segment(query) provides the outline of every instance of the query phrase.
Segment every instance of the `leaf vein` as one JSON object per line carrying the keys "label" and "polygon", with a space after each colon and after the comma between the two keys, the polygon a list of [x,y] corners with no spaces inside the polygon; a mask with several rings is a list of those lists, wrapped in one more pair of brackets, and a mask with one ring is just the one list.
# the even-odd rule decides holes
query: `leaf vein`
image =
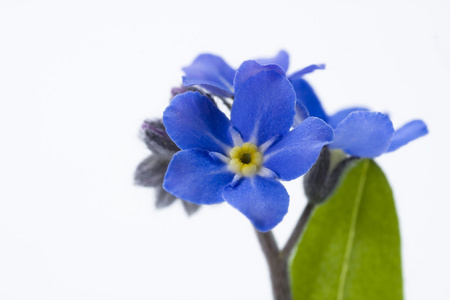
{"label": "leaf vein", "polygon": [[347,274],[348,273],[349,263],[353,246],[355,236],[356,226],[361,201],[367,174],[368,169],[370,162],[369,160],[365,160],[363,168],[361,174],[361,178],[359,183],[355,201],[355,204],[352,212],[352,216],[348,238],[344,255],[344,259],[342,265],[341,273],[339,279],[339,283],[337,296],[337,300],[344,300],[344,292]]}

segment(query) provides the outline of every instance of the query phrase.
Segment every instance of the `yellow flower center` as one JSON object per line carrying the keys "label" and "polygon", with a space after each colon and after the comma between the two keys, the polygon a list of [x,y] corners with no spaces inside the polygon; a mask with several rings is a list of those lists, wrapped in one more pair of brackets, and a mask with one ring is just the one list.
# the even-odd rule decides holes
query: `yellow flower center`
{"label": "yellow flower center", "polygon": [[243,143],[242,147],[236,146],[230,151],[230,159],[229,166],[232,171],[238,174],[245,176],[251,176],[255,174],[259,169],[262,163],[263,158],[262,154],[258,151],[258,147],[251,143]]}

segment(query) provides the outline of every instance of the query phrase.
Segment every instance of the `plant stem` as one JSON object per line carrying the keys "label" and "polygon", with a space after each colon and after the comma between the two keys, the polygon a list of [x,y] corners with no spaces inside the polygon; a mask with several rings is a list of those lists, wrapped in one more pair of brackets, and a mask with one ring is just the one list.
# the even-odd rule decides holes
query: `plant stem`
{"label": "plant stem", "polygon": [[282,250],[283,257],[287,257],[285,258],[288,259],[293,249],[297,243],[300,237],[304,230],[305,226],[309,220],[313,211],[314,211],[315,205],[315,204],[308,202],[308,203],[304,209],[297,223],[286,244]]}
{"label": "plant stem", "polygon": [[256,233],[261,246],[266,258],[267,264],[268,262],[271,278],[272,288],[274,300],[292,300],[288,271],[287,266],[287,260],[282,257],[272,232],[271,231],[264,233],[260,232],[256,229]]}
{"label": "plant stem", "polygon": [[306,225],[314,209],[315,205],[309,202],[306,206],[284,248],[280,251],[272,231],[270,231],[263,233],[255,230],[263,252],[269,267],[273,292],[274,300],[291,300],[292,298],[288,268],[288,260],[298,240],[303,232]]}

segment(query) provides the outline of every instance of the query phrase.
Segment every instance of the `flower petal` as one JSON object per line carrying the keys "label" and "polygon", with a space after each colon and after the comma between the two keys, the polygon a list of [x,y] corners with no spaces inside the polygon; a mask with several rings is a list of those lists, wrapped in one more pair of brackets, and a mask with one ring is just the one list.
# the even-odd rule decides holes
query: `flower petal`
{"label": "flower petal", "polygon": [[345,152],[353,156],[372,158],[376,157],[386,152],[391,142],[394,131],[392,123],[387,115],[377,112],[357,111],[351,113],[341,122],[337,126],[335,130],[335,138],[333,143],[331,143],[329,147],[334,149],[336,148],[341,149]]}
{"label": "flower petal", "polygon": [[280,50],[276,56],[271,58],[257,59],[256,60],[259,64],[264,65],[271,64],[275,64],[281,67],[284,71],[285,72],[287,72],[289,65],[289,56],[287,52],[283,50]]}
{"label": "flower petal", "polygon": [[176,153],[170,163],[164,179],[163,187],[168,192],[181,199],[197,204],[213,204],[223,202],[222,195],[223,188],[232,181],[235,174],[228,170],[227,166],[220,160],[211,156],[208,151],[195,149],[185,150]]}
{"label": "flower petal", "polygon": [[291,81],[296,93],[297,101],[300,101],[307,108],[309,112],[309,116],[317,117],[327,122],[327,116],[319,100],[311,86],[302,78],[299,78]]}
{"label": "flower petal", "polygon": [[289,76],[289,79],[292,81],[300,78],[307,74],[319,69],[325,69],[325,64],[320,64],[316,65],[311,65],[300,70],[296,72]]}
{"label": "flower petal", "polygon": [[210,99],[197,92],[185,92],[187,93],[176,95],[164,112],[163,117],[163,121],[167,132],[172,140],[182,149],[187,149],[198,148],[223,153],[227,153],[228,149],[232,144],[231,139],[228,134],[230,123],[227,117],[214,105]]}
{"label": "flower petal", "polygon": [[186,75],[183,78],[183,85],[188,86],[197,85],[201,86],[212,93],[219,96],[231,97],[233,94],[233,81],[236,71],[227,64],[221,57],[210,54],[200,54],[189,67],[182,68]]}
{"label": "flower petal", "polygon": [[223,198],[231,205],[237,209],[247,217],[253,224],[256,229],[263,232],[270,230],[280,222],[288,211],[289,201],[289,196],[286,190],[281,183],[276,180],[257,176],[243,178],[238,185],[230,185],[226,186],[223,192]]}
{"label": "flower petal", "polygon": [[243,83],[247,81],[250,77],[254,76],[259,73],[265,71],[269,71],[271,70],[279,73],[280,75],[285,76],[285,73],[281,67],[275,64],[262,65],[257,62],[252,60],[248,60],[241,64],[241,65],[237,71],[235,76],[234,83],[235,92],[241,87]]}
{"label": "flower petal", "polygon": [[[277,71],[270,70],[260,72],[242,83],[242,86],[236,90],[235,100],[231,112],[231,122],[241,134],[244,141],[251,141],[259,145],[265,142],[275,136],[286,134],[292,125],[295,112],[295,93],[289,81]],[[239,71],[235,79],[238,80]]]}
{"label": "flower petal", "polygon": [[428,130],[426,125],[423,121],[419,120],[413,120],[395,131],[391,143],[387,152],[392,152],[405,145],[411,141],[416,139],[427,134]]}
{"label": "flower petal", "polygon": [[291,131],[282,139],[270,147],[264,154],[265,161],[263,166],[277,173],[278,177],[283,180],[292,180],[304,174],[313,166],[317,159],[323,146],[332,142],[333,138],[333,132],[332,128],[319,118],[309,117],[303,121],[300,125]]}
{"label": "flower petal", "polygon": [[368,109],[360,107],[351,107],[353,108],[349,108],[339,111],[333,115],[328,117],[327,123],[333,128],[336,128],[339,123],[348,116],[351,112],[356,111],[360,111],[360,110],[365,111],[369,110]]}

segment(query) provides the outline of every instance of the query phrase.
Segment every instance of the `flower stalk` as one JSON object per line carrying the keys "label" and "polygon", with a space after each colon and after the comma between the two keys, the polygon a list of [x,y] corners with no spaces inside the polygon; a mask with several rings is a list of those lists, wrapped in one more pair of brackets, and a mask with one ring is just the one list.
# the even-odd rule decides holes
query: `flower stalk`
{"label": "flower stalk", "polygon": [[294,248],[305,229],[308,222],[316,205],[310,202],[306,206],[301,215],[298,221],[285,246],[280,250],[278,246],[272,231],[265,232],[255,231],[269,267],[273,295],[275,300],[292,300],[292,294],[288,266],[288,261]]}
{"label": "flower stalk", "polygon": [[281,252],[279,251],[278,246],[274,237],[272,231],[264,232],[265,233],[255,230],[260,244],[265,257],[269,267],[271,281],[272,285],[272,289],[274,300],[291,300],[292,296],[289,277],[287,264],[287,260],[283,257]]}

